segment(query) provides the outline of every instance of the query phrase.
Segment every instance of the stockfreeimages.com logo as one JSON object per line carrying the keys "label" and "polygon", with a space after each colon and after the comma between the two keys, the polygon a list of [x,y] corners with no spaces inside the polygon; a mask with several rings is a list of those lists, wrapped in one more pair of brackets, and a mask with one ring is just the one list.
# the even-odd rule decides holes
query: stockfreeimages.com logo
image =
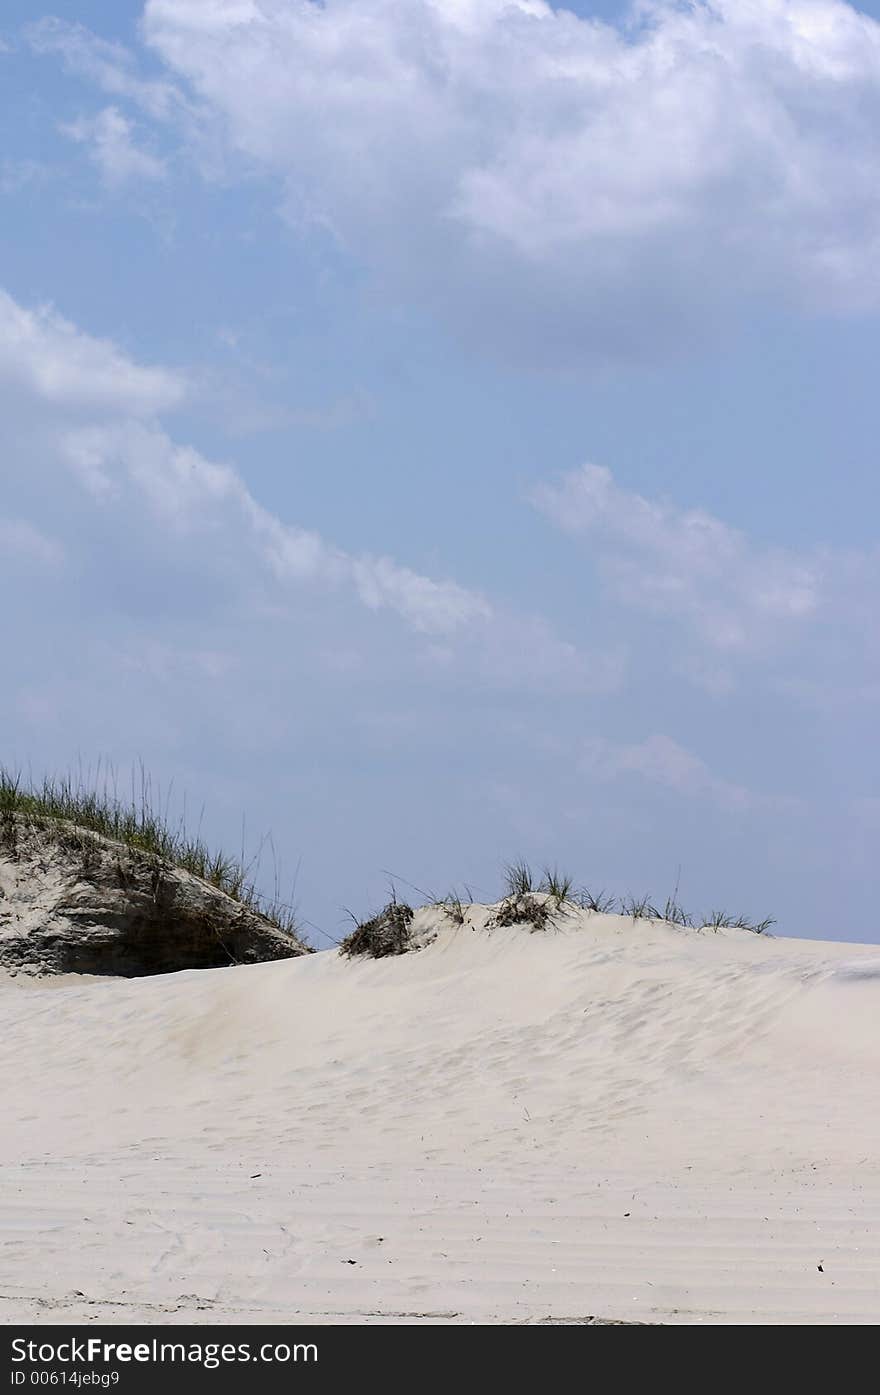
{"label": "stockfreeimages.com logo", "polygon": [[[74,1338],[56,1343],[39,1342],[18,1338],[12,1340],[12,1363],[57,1364],[64,1366],[77,1363],[92,1365],[121,1363],[160,1364],[164,1363],[195,1364],[210,1370],[225,1364],[257,1362],[285,1364],[291,1362],[318,1362],[318,1349],[315,1343],[292,1344],[268,1342],[253,1348],[251,1343],[162,1342],[155,1338],[144,1342],[110,1342],[94,1337],[81,1340]],[[12,1384],[24,1384],[28,1379],[26,1371],[18,1369],[12,1372]]]}

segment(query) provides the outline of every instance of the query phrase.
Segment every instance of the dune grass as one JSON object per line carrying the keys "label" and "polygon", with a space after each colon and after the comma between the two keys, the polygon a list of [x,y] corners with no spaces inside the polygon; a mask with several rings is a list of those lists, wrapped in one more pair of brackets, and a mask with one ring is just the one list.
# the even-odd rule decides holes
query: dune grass
{"label": "dune grass", "polygon": [[303,938],[292,907],[279,898],[277,870],[275,895],[267,898],[255,885],[263,844],[250,862],[209,847],[199,834],[191,835],[186,826],[185,813],[176,823],[169,814],[170,792],[164,803],[142,766],[132,773],[130,793],[124,798],[119,796],[114,772],[105,770],[102,781],[100,767],[94,778],[83,775],[46,776],[39,782],[24,778],[21,772],[0,766],[0,832],[9,840],[17,817],[43,828],[50,822],[65,823],[119,843],[131,850],[190,873],[219,890],[286,933]]}
{"label": "dune grass", "polygon": [[537,893],[548,895],[560,907],[565,902],[573,899],[574,884],[571,878],[560,872],[557,867],[545,867],[538,879],[533,875],[530,865],[523,858],[506,865],[504,871],[505,894],[507,898],[525,897]]}
{"label": "dune grass", "polygon": [[464,925],[466,917],[466,906],[474,900],[470,896],[470,902],[464,901],[461,895],[457,890],[453,890],[443,898],[432,903],[447,914],[455,925]]}
{"label": "dune grass", "polygon": [[506,865],[504,871],[505,895],[509,897],[517,897],[529,895],[538,889],[530,867],[526,861],[520,859]]}
{"label": "dune grass", "polygon": [[605,892],[604,889],[594,892],[585,888],[575,896],[576,902],[581,908],[600,914],[614,914],[618,905],[617,898]]}
{"label": "dune grass", "polygon": [[703,921],[703,928],[710,928],[715,931],[725,928],[743,929],[758,934],[767,933],[775,921],[772,917],[755,923],[743,915],[732,916],[723,912],[713,911]]}
{"label": "dune grass", "polygon": [[616,897],[602,890],[576,889],[574,880],[556,867],[545,867],[540,877],[535,877],[528,862],[521,858],[504,865],[504,900],[514,901],[542,893],[554,903],[557,911],[562,910],[566,903],[598,914],[619,914],[634,921],[663,922],[684,928],[721,930],[728,928],[741,929],[756,934],[767,934],[776,921],[771,917],[757,921],[743,915],[734,915],[714,910],[704,917],[694,917],[682,908],[678,901],[678,884],[660,908],[649,895]]}
{"label": "dune grass", "polygon": [[[574,880],[555,866],[545,868],[536,876],[527,860],[520,858],[503,866],[503,894],[488,924],[495,926],[531,925],[536,931],[552,928],[569,907],[605,915],[621,915],[635,922],[663,923],[685,929],[706,930],[741,929],[758,935],[767,934],[776,922],[771,916],[757,922],[746,916],[715,911],[698,918],[684,910],[678,900],[678,885],[659,907],[649,895],[616,897],[601,890],[577,889]],[[411,923],[414,912],[408,904],[398,902],[393,879],[390,900],[382,911],[363,921],[348,913],[356,928],[339,946],[348,955],[366,954],[375,957],[403,953],[412,946]],[[465,886],[463,894],[455,889],[443,897],[428,895],[411,883],[405,883],[425,898],[425,904],[445,913],[456,927],[466,924],[469,908],[477,902],[470,887]]]}
{"label": "dune grass", "polygon": [[[503,894],[486,921],[487,928],[531,927],[532,931],[550,931],[570,912],[580,910],[600,914],[616,914],[630,919],[634,923],[659,923],[692,930],[740,929],[759,935],[768,933],[774,921],[771,917],[758,921],[713,910],[707,917],[694,918],[683,909],[678,900],[678,883],[660,908],[649,895],[616,898],[602,891],[576,890],[574,880],[556,867],[546,867],[537,878],[526,860],[519,859],[505,865],[503,873]],[[412,925],[415,913],[411,905],[399,902],[393,880],[390,899],[384,909],[361,922],[349,911],[355,930],[338,945],[345,955],[377,958],[403,954],[416,947]],[[455,926],[466,925],[470,907],[475,904],[473,892],[466,887],[467,901],[455,889],[445,897],[427,896],[424,904],[447,916]]]}

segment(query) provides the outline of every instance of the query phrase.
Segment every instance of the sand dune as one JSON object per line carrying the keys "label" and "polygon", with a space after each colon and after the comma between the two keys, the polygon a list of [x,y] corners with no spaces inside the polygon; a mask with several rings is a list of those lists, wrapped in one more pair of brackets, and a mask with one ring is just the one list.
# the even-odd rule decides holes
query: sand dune
{"label": "sand dune", "polygon": [[354,961],[331,952],[283,962],[131,980],[7,978],[0,984],[4,1109],[0,1206],[0,1317],[11,1320],[574,1322],[590,1317],[661,1322],[875,1322],[880,1316],[880,1109],[880,948],[690,931],[577,912],[548,932],[484,928],[485,911],[474,907],[469,924],[454,927],[440,912],[418,912],[419,928],[437,932],[425,949],[393,959]]}

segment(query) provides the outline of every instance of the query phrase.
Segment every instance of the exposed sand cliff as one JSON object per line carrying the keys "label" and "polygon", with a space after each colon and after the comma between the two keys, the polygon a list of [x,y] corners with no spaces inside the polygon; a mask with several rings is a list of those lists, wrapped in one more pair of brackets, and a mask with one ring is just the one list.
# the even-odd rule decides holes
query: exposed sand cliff
{"label": "exposed sand cliff", "polygon": [[0,967],[40,974],[63,973],[134,976],[292,957],[307,952],[303,943],[248,907],[197,877],[154,856],[63,822],[12,815],[0,820]]}

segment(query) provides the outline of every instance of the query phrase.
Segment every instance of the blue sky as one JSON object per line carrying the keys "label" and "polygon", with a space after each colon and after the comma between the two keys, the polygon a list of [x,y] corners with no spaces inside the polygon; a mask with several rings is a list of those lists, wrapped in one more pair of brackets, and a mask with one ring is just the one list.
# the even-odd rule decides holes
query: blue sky
{"label": "blue sky", "polygon": [[432,892],[465,882],[493,896],[505,858],[558,862],[586,883],[663,898],[678,879],[687,905],[776,915],[785,934],[880,941],[869,888],[880,821],[878,778],[877,314],[880,307],[880,10],[827,0],[554,7],[530,0],[190,0],[35,6],[8,0],[0,29],[0,396],[7,425],[1,535],[3,760],[40,771],[108,760],[124,772],[138,759],[203,815],[206,832],[235,848],[269,830],[304,917],[327,933],[383,898],[386,868]]}

